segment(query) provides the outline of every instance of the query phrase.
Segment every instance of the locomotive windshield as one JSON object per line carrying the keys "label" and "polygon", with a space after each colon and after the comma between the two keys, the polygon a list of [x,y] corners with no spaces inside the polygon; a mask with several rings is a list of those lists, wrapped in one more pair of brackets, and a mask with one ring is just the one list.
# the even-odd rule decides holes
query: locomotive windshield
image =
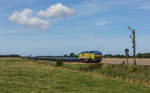
{"label": "locomotive windshield", "polygon": [[102,55],[102,53],[98,51],[94,51],[94,54],[97,55]]}

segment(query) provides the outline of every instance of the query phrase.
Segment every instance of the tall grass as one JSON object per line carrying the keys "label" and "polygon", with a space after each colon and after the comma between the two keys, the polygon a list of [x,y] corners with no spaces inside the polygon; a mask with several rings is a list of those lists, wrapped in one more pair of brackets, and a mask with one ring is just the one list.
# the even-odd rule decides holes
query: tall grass
{"label": "tall grass", "polygon": [[[148,66],[136,66],[132,65],[118,64],[120,65],[116,64],[104,64],[100,63],[94,64],[86,64],[74,63],[76,64],[72,63],[64,63],[62,67],[65,68],[73,70],[76,70],[86,72],[90,72],[102,75],[107,77],[110,78],[120,79],[128,82],[133,82],[137,83],[142,84],[150,85],[150,67]],[[52,65],[55,66],[56,66],[56,62],[50,62],[46,61],[48,62],[42,61],[44,62],[39,62],[39,63]]]}
{"label": "tall grass", "polygon": [[[0,65],[0,93],[122,93],[150,93],[150,88],[142,85],[125,83],[125,82],[104,78],[94,77],[90,75],[84,74],[86,73],[75,72],[68,70],[62,69],[62,67],[56,67],[56,62],[40,61],[42,64],[33,63],[38,61],[35,60],[32,62],[28,60],[25,62],[19,62],[21,61],[15,62],[1,62]],[[73,65],[75,68],[75,65],[71,63],[71,67]],[[48,64],[54,65],[52,66],[48,66]],[[81,68],[84,67],[82,64]],[[42,65],[45,64],[47,65]]]}
{"label": "tall grass", "polygon": [[[103,63],[95,64],[76,64],[68,63],[64,63],[63,67],[68,69],[82,71],[87,72],[91,72],[103,75],[104,76],[111,78],[115,78],[125,80],[123,81],[133,82],[141,84],[145,84],[149,85],[150,83],[150,67],[140,66],[127,65],[121,64],[117,65],[111,64],[101,64]],[[52,62],[48,64],[54,65],[56,64]]]}

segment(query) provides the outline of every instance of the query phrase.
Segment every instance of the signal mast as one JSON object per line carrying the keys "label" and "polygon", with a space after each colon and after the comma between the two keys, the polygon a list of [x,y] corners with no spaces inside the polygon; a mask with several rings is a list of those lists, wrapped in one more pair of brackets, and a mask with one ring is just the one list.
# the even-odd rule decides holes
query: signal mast
{"label": "signal mast", "polygon": [[128,36],[132,39],[133,46],[132,44],[133,51],[134,63],[135,66],[136,64],[136,45],[135,34],[135,30],[130,27],[127,28],[131,31],[132,31],[132,35]]}

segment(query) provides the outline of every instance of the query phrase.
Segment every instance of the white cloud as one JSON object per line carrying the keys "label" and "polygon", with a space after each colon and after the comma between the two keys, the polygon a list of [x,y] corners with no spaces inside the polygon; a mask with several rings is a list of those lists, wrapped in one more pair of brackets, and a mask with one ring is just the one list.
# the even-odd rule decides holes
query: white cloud
{"label": "white cloud", "polygon": [[62,5],[63,4],[57,3],[59,4],[53,5],[51,6],[44,11],[41,10],[38,14],[40,16],[42,16],[48,18],[62,17],[69,15],[71,15],[75,13],[75,10],[74,10]]}
{"label": "white cloud", "polygon": [[39,18],[35,17],[33,17],[33,11],[30,9],[24,9],[24,10],[20,12],[16,11],[15,10],[10,18],[9,16],[9,20],[16,23],[17,24],[23,25],[24,27],[31,28],[40,29],[44,30],[48,29],[50,25],[48,21],[45,21]]}
{"label": "white cloud", "polygon": [[103,20],[99,22],[95,25],[99,26],[103,26],[107,24],[109,24],[109,22],[107,20]]}

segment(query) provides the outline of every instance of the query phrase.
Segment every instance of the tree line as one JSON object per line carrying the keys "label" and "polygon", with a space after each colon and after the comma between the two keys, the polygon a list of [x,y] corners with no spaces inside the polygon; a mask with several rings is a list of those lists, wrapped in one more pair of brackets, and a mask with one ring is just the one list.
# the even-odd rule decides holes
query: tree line
{"label": "tree line", "polygon": [[15,54],[11,54],[13,55],[0,55],[0,57],[20,57],[22,56]]}
{"label": "tree line", "polygon": [[[126,55],[116,54],[118,55],[107,54],[103,56],[105,57],[103,58],[126,58]],[[139,53],[135,56],[138,58],[150,58],[150,53]],[[129,56],[129,58],[133,58],[133,56]]]}
{"label": "tree line", "polygon": [[[126,58],[126,55],[120,54],[112,55],[114,54],[107,54],[102,56],[105,58]],[[138,58],[150,58],[150,53],[139,53],[135,56]],[[70,53],[69,55],[66,54],[63,56],[68,57],[77,57],[79,56],[74,53]],[[134,57],[130,55],[129,58],[133,58]]]}

